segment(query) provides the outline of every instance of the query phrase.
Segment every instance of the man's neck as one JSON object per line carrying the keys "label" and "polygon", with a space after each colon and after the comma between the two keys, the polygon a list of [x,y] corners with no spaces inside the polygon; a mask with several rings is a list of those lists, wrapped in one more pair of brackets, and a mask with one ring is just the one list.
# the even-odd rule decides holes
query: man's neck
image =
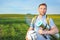
{"label": "man's neck", "polygon": [[43,16],[44,16],[46,15],[42,15],[40,14],[39,16],[42,20]]}

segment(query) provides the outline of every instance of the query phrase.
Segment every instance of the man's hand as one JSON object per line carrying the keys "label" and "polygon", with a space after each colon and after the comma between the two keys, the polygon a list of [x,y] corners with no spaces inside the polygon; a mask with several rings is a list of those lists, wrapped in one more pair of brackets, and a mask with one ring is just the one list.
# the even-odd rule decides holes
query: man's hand
{"label": "man's hand", "polygon": [[43,30],[43,28],[41,26],[40,29],[38,31],[39,34],[47,34],[49,32],[47,30]]}
{"label": "man's hand", "polygon": [[27,34],[25,38],[27,40],[28,40]]}
{"label": "man's hand", "polygon": [[43,28],[41,26],[40,29],[38,31],[39,34],[43,34]]}

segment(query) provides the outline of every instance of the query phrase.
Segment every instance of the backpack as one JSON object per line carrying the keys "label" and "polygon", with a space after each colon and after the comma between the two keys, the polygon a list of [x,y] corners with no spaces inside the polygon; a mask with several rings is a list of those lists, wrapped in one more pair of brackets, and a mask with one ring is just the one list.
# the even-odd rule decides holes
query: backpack
{"label": "backpack", "polygon": [[[49,35],[50,39],[53,40],[58,40],[60,37],[59,38],[59,33],[53,35]],[[49,29],[50,31],[51,27],[49,24],[50,24],[50,19],[46,14],[46,18],[47,24],[46,26],[49,25]],[[34,24],[38,16],[35,16],[32,21],[33,25],[33,31],[34,29]],[[45,27],[45,28],[46,28],[47,27]]]}

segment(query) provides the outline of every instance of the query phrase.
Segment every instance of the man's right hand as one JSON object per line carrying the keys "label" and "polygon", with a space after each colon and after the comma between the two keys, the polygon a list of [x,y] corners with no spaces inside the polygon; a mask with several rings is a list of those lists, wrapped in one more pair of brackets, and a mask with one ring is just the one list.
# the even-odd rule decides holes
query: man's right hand
{"label": "man's right hand", "polygon": [[28,40],[28,37],[26,35],[25,39]]}
{"label": "man's right hand", "polygon": [[41,26],[40,29],[38,31],[39,34],[43,34],[43,28]]}
{"label": "man's right hand", "polygon": [[41,26],[40,29],[38,31],[39,34],[43,35],[44,34],[48,34],[48,30],[43,30],[43,28]]}

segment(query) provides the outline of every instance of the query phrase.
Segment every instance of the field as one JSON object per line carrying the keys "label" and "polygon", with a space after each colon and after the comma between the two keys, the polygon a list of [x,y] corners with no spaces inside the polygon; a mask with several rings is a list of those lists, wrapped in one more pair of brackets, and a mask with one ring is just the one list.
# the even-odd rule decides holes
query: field
{"label": "field", "polygon": [[[34,17],[34,15],[28,15],[24,14],[26,15],[22,14],[0,14],[0,40],[25,40],[25,36],[27,31],[29,27],[29,25],[31,21],[32,17]],[[51,17],[54,21],[59,30],[60,33],[60,15],[49,15],[47,16]],[[27,20],[27,18],[28,18],[28,19]]]}

